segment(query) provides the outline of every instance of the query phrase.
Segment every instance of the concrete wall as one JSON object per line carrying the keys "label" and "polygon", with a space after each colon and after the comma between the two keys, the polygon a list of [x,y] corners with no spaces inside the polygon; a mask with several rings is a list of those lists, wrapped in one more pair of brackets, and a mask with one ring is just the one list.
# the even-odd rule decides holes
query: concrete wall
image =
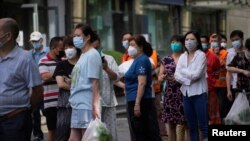
{"label": "concrete wall", "polygon": [[[238,29],[243,31],[244,33],[244,39],[249,38],[250,38],[250,9],[237,9],[235,10],[228,10],[227,15],[226,29],[228,40],[230,40],[229,37],[230,37],[230,33],[234,30]],[[231,46],[230,42],[229,43]]]}

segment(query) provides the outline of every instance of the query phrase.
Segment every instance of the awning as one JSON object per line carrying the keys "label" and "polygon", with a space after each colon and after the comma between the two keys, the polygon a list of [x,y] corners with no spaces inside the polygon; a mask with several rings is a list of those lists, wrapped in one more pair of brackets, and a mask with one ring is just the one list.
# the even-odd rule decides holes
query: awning
{"label": "awning", "polygon": [[235,9],[250,8],[250,0],[187,0],[187,6],[196,7],[200,7],[200,8],[204,7],[206,8],[223,9]]}

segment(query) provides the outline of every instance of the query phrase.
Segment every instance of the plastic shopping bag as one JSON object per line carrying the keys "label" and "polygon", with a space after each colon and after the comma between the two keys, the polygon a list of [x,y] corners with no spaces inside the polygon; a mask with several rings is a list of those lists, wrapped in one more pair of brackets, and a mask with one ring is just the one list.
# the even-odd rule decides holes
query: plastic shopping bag
{"label": "plastic shopping bag", "polygon": [[91,121],[83,136],[81,141],[112,141],[112,137],[110,133],[105,124],[106,123],[100,122],[102,121],[98,118],[95,118],[97,119]]}
{"label": "plastic shopping bag", "polygon": [[243,119],[249,119],[250,117],[245,117],[248,115],[250,115],[250,114],[246,114],[250,111],[249,110],[248,111],[249,107],[250,109],[248,100],[245,94],[243,93],[238,93],[238,94],[229,112],[225,118],[225,120],[224,118],[225,124],[231,125],[232,124],[240,124],[238,125],[244,124],[248,124],[250,122],[248,120],[248,123]]}

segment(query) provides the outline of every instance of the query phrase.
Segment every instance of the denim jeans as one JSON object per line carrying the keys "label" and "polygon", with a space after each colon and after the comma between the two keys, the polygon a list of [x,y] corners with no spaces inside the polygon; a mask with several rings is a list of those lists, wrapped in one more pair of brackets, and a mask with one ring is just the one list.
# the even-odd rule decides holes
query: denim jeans
{"label": "denim jeans", "polygon": [[199,129],[201,130],[203,139],[207,138],[208,136],[208,98],[207,93],[204,93],[200,95],[190,96],[192,97],[185,96],[183,97],[184,109],[184,114],[187,121],[188,126],[190,133],[190,137],[191,141],[198,141],[199,139]]}
{"label": "denim jeans", "polygon": [[25,111],[25,112],[20,113],[14,116],[9,119],[1,121],[0,122],[0,141],[29,141],[31,140],[32,124],[32,119],[31,114],[29,111]]}

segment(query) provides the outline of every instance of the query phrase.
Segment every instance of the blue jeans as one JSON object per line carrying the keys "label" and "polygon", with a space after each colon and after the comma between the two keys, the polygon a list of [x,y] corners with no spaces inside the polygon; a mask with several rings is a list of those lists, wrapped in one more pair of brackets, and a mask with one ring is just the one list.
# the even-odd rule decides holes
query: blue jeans
{"label": "blue jeans", "polygon": [[184,109],[184,114],[187,121],[188,126],[190,133],[190,137],[191,141],[198,141],[199,139],[198,129],[200,129],[201,130],[203,139],[207,138],[208,136],[208,98],[207,93],[204,93],[200,95],[190,96],[192,97],[185,96],[183,97]]}
{"label": "blue jeans", "polygon": [[0,121],[0,141],[29,141],[31,140],[32,124],[32,119],[31,114],[29,111],[25,111],[25,112],[20,113],[6,120]]}

